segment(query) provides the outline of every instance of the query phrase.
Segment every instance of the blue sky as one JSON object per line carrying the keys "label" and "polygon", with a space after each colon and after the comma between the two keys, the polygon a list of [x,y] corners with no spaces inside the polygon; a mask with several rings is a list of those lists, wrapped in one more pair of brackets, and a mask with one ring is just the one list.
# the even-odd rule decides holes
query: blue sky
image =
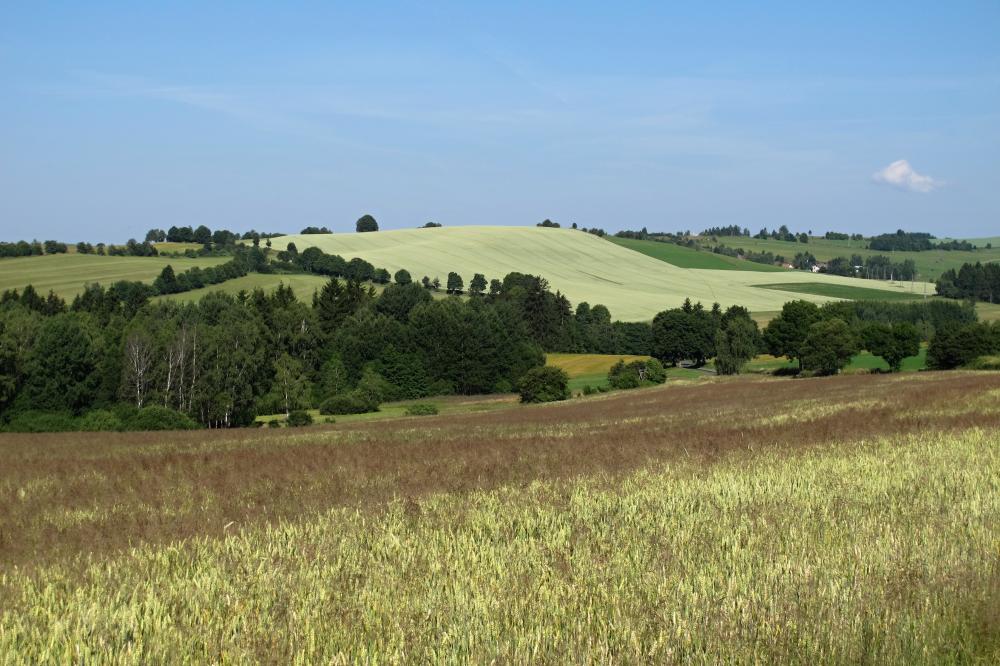
{"label": "blue sky", "polygon": [[609,229],[699,230],[712,225],[875,232],[904,228],[954,236],[1000,235],[1000,3],[994,2],[777,3],[436,3],[16,3],[0,8],[0,236],[117,241],[175,224],[294,232],[310,224],[348,231],[361,213],[373,213],[384,228],[411,227],[432,220],[447,224],[533,224],[543,219]]}

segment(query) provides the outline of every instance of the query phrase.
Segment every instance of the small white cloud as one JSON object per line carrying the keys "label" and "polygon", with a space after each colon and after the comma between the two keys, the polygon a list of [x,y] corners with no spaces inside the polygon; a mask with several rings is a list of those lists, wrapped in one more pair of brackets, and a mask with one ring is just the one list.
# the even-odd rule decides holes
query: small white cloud
{"label": "small white cloud", "polygon": [[921,175],[914,170],[907,160],[903,159],[892,163],[883,169],[872,175],[875,182],[886,184],[905,190],[924,193],[932,191],[941,185],[940,181],[929,176]]}

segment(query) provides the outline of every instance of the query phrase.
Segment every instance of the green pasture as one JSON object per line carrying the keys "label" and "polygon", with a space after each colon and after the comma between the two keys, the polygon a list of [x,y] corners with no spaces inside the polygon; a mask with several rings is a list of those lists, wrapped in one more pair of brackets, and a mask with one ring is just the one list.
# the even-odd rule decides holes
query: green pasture
{"label": "green pasture", "polygon": [[702,251],[670,243],[646,240],[611,237],[606,239],[621,246],[660,260],[681,268],[729,270],[742,270],[764,272],[782,272],[787,270],[782,267],[752,262],[707,251]]}
{"label": "green pasture", "polygon": [[[816,282],[782,283],[757,285],[761,288],[805,294],[825,296],[841,299],[852,300],[884,300],[891,301],[923,299],[924,294],[912,291],[897,291],[891,292],[884,290],[865,287],[821,282]],[[932,290],[928,295],[932,297],[934,293]],[[900,283],[904,285],[908,283]]]}

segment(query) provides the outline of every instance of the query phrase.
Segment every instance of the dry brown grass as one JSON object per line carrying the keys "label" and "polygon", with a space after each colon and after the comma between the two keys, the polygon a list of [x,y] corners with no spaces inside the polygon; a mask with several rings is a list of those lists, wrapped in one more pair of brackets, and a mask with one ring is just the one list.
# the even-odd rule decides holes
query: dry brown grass
{"label": "dry brown grass", "polygon": [[1000,374],[928,373],[918,377],[860,376],[805,380],[741,378],[707,384],[635,391],[552,405],[474,414],[326,426],[303,430],[259,430],[158,433],[75,433],[36,435],[0,435],[0,570],[89,556],[102,557],[130,546],[201,536],[222,536],[230,530],[278,520],[304,518],[337,506],[375,510],[395,498],[414,498],[434,492],[458,493],[596,473],[626,474],[648,463],[682,457],[710,462],[721,456],[773,447],[794,448],[910,432],[1000,426]]}

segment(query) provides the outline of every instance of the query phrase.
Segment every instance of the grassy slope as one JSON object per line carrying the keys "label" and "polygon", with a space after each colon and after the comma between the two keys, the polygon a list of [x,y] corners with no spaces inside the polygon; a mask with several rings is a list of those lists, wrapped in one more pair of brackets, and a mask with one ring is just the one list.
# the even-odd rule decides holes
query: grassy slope
{"label": "grassy slope", "polygon": [[890,255],[897,263],[911,258],[915,263],[921,279],[934,280],[944,271],[951,268],[958,269],[963,263],[974,262],[1000,261],[1000,244],[995,244],[992,250],[981,248],[971,252],[949,251],[905,252],[886,252],[871,250],[859,247],[859,241],[833,241],[813,238],[806,244],[774,240],[762,240],[741,237],[737,238],[719,237],[718,243],[731,247],[741,247],[747,250],[768,251],[784,256],[790,262],[797,253],[806,251],[810,252],[820,261],[826,261],[838,256],[849,257],[855,253],[864,257],[876,255]]}
{"label": "grassy slope", "polygon": [[[754,285],[776,282],[774,273],[734,270],[684,269],[583,232],[531,227],[448,227],[355,234],[301,235],[273,238],[274,249],[283,249],[288,242],[294,242],[299,250],[314,245],[347,258],[358,256],[391,271],[406,267],[416,279],[424,275],[445,280],[449,271],[457,271],[468,283],[477,271],[489,278],[501,278],[512,270],[543,275],[554,288],[566,294],[574,304],[582,301],[605,304],[618,320],[647,320],[665,308],[679,306],[687,297],[707,303],[740,304],[754,310],[778,310],[789,297],[779,291],[758,289]],[[817,276],[796,271],[782,272],[782,282],[817,282]],[[860,280],[823,275],[818,281],[859,286]],[[903,292],[903,286],[867,282],[860,286]],[[806,295],[811,300],[824,303],[829,297]]]}
{"label": "grassy slope", "polygon": [[159,297],[160,299],[187,302],[200,300],[206,294],[219,291],[235,295],[241,291],[249,292],[257,288],[270,292],[280,284],[292,287],[297,298],[301,301],[310,302],[313,292],[321,288],[329,279],[325,276],[300,274],[263,274],[253,273],[245,276],[200,289]]}
{"label": "grassy slope", "polygon": [[[191,302],[198,301],[207,294],[219,291],[234,295],[242,291],[250,292],[258,288],[270,293],[281,284],[291,286],[298,300],[310,303],[313,293],[321,288],[330,278],[325,276],[306,274],[264,274],[254,273],[218,284],[191,291],[156,297],[158,299],[171,300],[181,302]],[[443,289],[439,291],[430,291],[432,298],[442,299],[451,297]],[[370,285],[378,293],[384,290],[386,285],[366,283],[366,287]]]}
{"label": "grassy slope", "polygon": [[850,300],[915,300],[923,298],[922,294],[907,291],[897,292],[887,292],[883,290],[873,289],[866,287],[818,282],[804,282],[802,283],[781,283],[761,285],[759,287],[803,294],[819,295]]}
{"label": "grassy slope", "polygon": [[26,662],[440,663],[998,663],[997,602],[1000,531],[998,375],[983,373],[926,373],[918,375],[781,381],[740,378],[707,386],[670,387],[489,413],[271,432],[93,433],[13,437],[0,446],[0,562],[6,565],[0,587],[0,652]]}
{"label": "grassy slope", "polygon": [[52,290],[64,298],[71,298],[82,291],[85,284],[96,282],[106,286],[118,280],[129,280],[152,282],[169,263],[177,273],[195,266],[205,267],[227,262],[229,257],[208,257],[195,259],[167,257],[120,257],[72,254],[61,254],[0,260],[0,291],[32,285],[43,295]]}
{"label": "grassy slope", "polygon": [[612,237],[606,239],[618,245],[683,268],[730,270],[742,270],[764,272],[784,272],[788,270],[781,267],[751,262],[733,257],[688,248],[671,243],[643,240]]}

